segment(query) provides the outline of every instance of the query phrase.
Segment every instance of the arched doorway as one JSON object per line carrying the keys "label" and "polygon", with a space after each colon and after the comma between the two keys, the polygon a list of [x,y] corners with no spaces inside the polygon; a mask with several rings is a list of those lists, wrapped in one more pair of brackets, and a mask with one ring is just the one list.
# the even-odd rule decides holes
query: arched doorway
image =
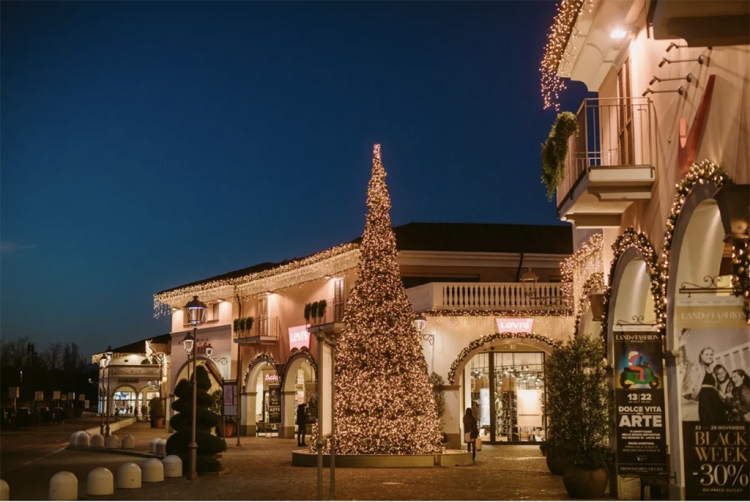
{"label": "arched doorway", "polygon": [[[547,355],[562,343],[544,336],[531,333],[494,333],[478,339],[465,348],[453,364],[449,376],[449,383],[460,382],[460,400],[453,414],[460,418],[466,408],[472,408],[477,418],[482,441],[492,444],[529,444],[544,440],[546,436],[546,418],[544,412],[544,361]],[[462,422],[459,418],[460,438],[464,434]]]}
{"label": "arched doorway", "polygon": [[312,423],[317,419],[317,364],[308,349],[294,351],[285,366],[282,384],[283,407],[282,411],[283,417],[283,430],[281,436],[289,438],[294,437],[296,429],[296,414],[297,406],[303,403],[307,405],[306,419],[306,429],[311,430]]}
{"label": "arched doorway", "polygon": [[[687,193],[678,194],[665,238],[665,260],[668,265],[666,346],[670,353],[678,356],[667,359],[670,390],[668,395],[670,455],[670,472],[676,473],[673,495],[680,493],[686,498],[706,498],[706,491],[720,494],[723,487],[702,477],[695,467],[701,463],[697,456],[696,437],[702,434],[707,444],[715,444],[718,428],[732,429],[737,436],[750,434],[750,414],[737,407],[729,388],[734,387],[733,376],[742,387],[742,375],[750,374],[750,330],[745,321],[742,296],[734,296],[732,259],[737,243],[722,220],[729,217],[721,211],[728,209],[717,202],[722,184],[727,185],[729,181],[714,164],[704,162],[712,175],[712,179],[698,179],[695,174],[701,165],[693,166],[684,184],[693,176],[693,180],[682,189]],[[747,472],[747,462],[736,464],[723,459],[710,465],[718,472],[731,469],[737,472]],[[744,203],[744,211],[748,212],[748,204]]]}
{"label": "arched doorway", "polygon": [[255,356],[249,364],[243,380],[242,407],[243,405],[242,423],[246,435],[273,436],[278,436],[281,425],[281,405],[282,399],[280,381],[275,361],[269,353],[262,353]]}
{"label": "arched doorway", "polygon": [[139,405],[138,394],[133,386],[127,385],[122,385],[114,388],[112,395],[112,403],[113,407],[112,412],[114,416],[121,417],[133,417]]}

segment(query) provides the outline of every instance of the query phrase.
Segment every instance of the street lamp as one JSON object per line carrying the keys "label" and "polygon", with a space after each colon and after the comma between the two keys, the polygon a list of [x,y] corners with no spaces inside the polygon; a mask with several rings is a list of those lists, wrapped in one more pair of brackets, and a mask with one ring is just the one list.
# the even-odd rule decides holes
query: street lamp
{"label": "street lamp", "polygon": [[218,362],[222,364],[223,365],[227,365],[228,363],[228,359],[223,357],[219,358],[213,358],[212,356],[214,351],[213,347],[209,346],[207,347],[206,348],[206,355],[208,359],[214,362]]}
{"label": "street lamp", "polygon": [[418,332],[421,336],[424,341],[428,341],[432,345],[434,345],[434,341],[435,339],[434,334],[429,334],[423,333],[426,327],[427,323],[427,319],[420,312],[417,316],[414,322],[416,328]]}
{"label": "street lamp", "polygon": [[105,352],[106,360],[105,366],[107,370],[107,385],[106,408],[106,412],[107,418],[106,422],[105,437],[109,437],[110,433],[110,428],[109,421],[110,423],[109,411],[110,407],[111,373],[111,365],[113,356],[113,352],[110,345]]}
{"label": "street lamp", "polygon": [[195,345],[197,334],[197,326],[205,321],[206,311],[206,305],[198,300],[198,296],[194,296],[192,300],[186,304],[186,309],[189,317],[189,321],[193,324],[193,332],[192,336],[188,333],[183,341],[184,347],[188,355],[188,369],[189,367],[189,358],[192,352],[193,358],[192,387],[192,412],[191,435],[191,441],[188,446],[190,453],[190,470],[188,479],[193,480],[197,479],[197,450],[198,446],[196,440],[197,398],[196,357]]}

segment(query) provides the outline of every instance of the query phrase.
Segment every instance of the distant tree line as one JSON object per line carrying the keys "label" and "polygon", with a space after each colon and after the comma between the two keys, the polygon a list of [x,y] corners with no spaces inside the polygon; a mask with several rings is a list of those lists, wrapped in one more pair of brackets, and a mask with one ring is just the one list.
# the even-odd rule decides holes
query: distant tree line
{"label": "distant tree line", "polygon": [[53,391],[64,393],[75,392],[78,401],[78,395],[83,394],[95,405],[98,393],[97,386],[88,383],[90,377],[96,382],[99,373],[96,366],[88,365],[85,358],[80,354],[77,344],[57,342],[51,343],[42,348],[25,336],[14,341],[0,340],[0,385],[3,405],[7,407],[10,403],[8,392],[9,387],[20,387],[19,407],[32,407],[36,391],[44,391],[46,404],[41,406],[50,406]]}

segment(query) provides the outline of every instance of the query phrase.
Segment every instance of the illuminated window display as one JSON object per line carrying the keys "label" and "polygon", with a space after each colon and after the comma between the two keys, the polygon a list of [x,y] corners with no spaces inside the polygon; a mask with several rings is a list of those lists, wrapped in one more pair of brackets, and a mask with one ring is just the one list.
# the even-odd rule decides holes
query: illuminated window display
{"label": "illuminated window display", "polygon": [[465,371],[465,381],[469,387],[467,397],[477,418],[482,440],[491,443],[521,443],[542,441],[546,434],[546,420],[544,414],[544,352],[484,352],[473,357]]}

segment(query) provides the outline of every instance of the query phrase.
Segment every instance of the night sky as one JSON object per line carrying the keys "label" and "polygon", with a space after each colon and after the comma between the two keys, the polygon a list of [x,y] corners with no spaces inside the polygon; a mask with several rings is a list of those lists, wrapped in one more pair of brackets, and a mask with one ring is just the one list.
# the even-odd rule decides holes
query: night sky
{"label": "night sky", "polygon": [[[330,2],[326,3],[196,2],[1,2],[1,25],[0,274],[1,335],[5,341],[26,335],[43,347],[51,341],[77,342],[85,355],[169,331],[168,319],[153,319],[152,294],[165,289],[258,263],[304,256],[353,239],[362,233],[373,143],[381,143],[392,201],[394,226],[412,221],[556,224],[555,210],[540,182],[540,146],[555,119],[555,112],[542,110],[538,67],[556,6],[554,1],[471,3]],[[580,83],[571,83],[563,98],[563,109],[575,111],[586,91]]]}

